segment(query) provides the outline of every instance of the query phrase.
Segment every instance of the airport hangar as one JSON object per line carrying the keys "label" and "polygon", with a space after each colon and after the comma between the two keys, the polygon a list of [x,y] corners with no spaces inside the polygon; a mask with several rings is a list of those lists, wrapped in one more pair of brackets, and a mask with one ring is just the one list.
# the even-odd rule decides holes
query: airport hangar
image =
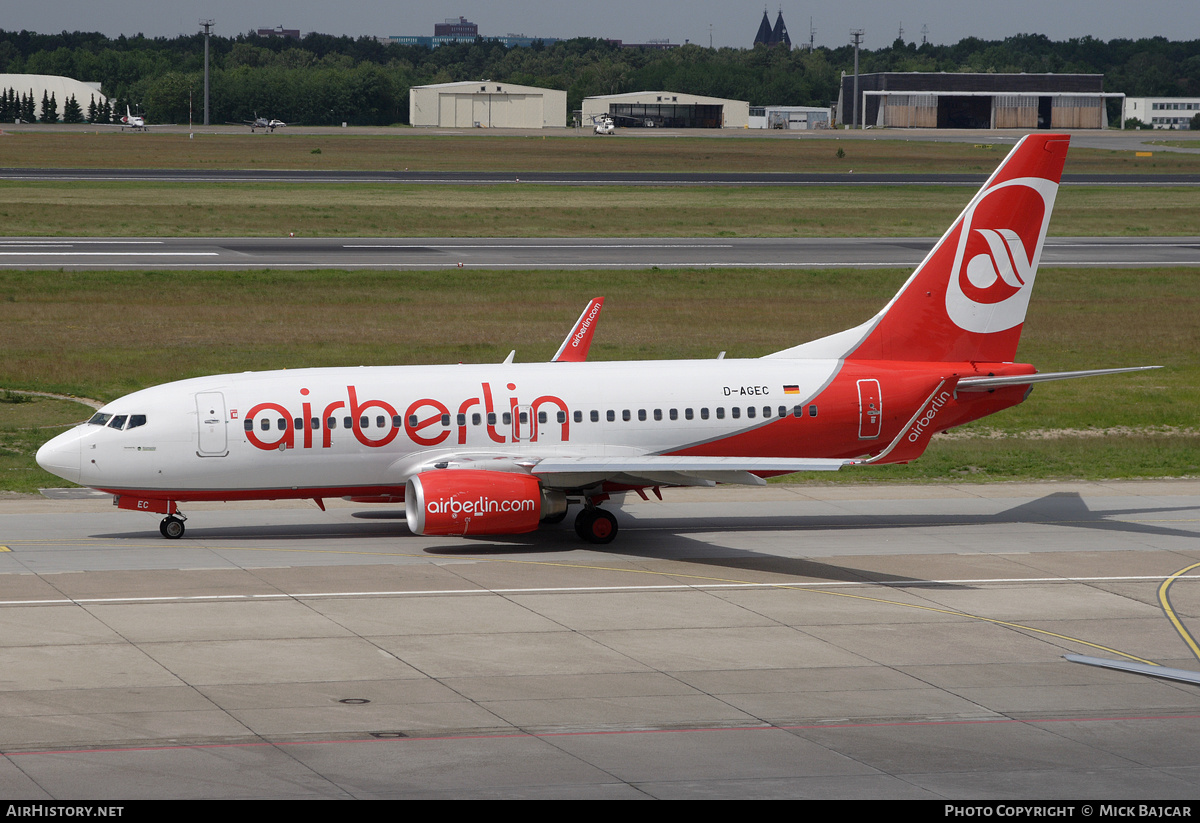
{"label": "airport hangar", "polygon": [[617,126],[626,127],[708,128],[745,128],[749,126],[749,101],[743,101],[662,91],[642,91],[621,94],[586,97],[582,104],[582,122],[589,125],[598,117],[606,115],[612,117]]}
{"label": "airport hangar", "polygon": [[837,109],[837,123],[892,128],[991,129],[1102,129],[1108,127],[1107,99],[1124,99],[1124,94],[1103,92],[1103,74],[1012,74],[921,72],[886,72],[858,75],[858,95],[862,116],[858,117],[854,105],[855,76],[843,74]]}
{"label": "airport hangar", "polygon": [[98,105],[106,100],[106,96],[101,93],[99,82],[84,82],[63,76],[34,74],[0,74],[0,91],[14,90],[19,98],[23,94],[32,94],[35,103],[36,115],[40,120],[42,115],[41,104],[43,95],[53,95],[61,116],[64,105],[72,94],[85,114],[89,103],[93,98]]}
{"label": "airport hangar", "polygon": [[489,81],[465,81],[412,87],[409,92],[410,124],[415,127],[466,128],[518,128],[522,129],[566,127],[566,91]]}

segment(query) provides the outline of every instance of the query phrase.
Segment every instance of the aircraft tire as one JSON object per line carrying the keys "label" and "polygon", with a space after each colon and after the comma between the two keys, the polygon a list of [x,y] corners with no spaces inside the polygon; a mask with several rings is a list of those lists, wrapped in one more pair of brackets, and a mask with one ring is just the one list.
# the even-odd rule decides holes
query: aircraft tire
{"label": "aircraft tire", "polygon": [[185,529],[183,521],[173,516],[168,516],[161,521],[160,526],[160,532],[166,539],[178,539],[183,536]]}
{"label": "aircraft tire", "polygon": [[601,545],[610,543],[615,539],[618,529],[616,518],[610,512],[600,509],[590,509],[584,508],[575,520],[575,529],[579,537],[586,542]]}

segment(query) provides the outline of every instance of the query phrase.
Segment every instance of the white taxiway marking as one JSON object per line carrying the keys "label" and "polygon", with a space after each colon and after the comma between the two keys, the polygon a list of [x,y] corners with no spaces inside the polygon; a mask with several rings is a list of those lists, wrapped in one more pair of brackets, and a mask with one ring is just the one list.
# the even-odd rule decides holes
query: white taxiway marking
{"label": "white taxiway marking", "polygon": [[[898,583],[859,581],[838,581],[816,582],[662,584],[658,585],[630,586],[541,587],[494,589],[412,590],[345,592],[274,593],[241,595],[204,595],[143,597],[89,598],[64,598],[0,601],[0,606],[26,606],[60,604],[80,604],[156,602],[193,602],[200,601],[329,598],[394,597],[465,595],[507,595],[588,592],[670,591],[677,590],[779,589],[877,588],[910,588],[922,586],[967,585],[1011,585],[1015,583],[1047,584],[1113,582],[1162,581],[1162,575],[1140,576],[951,579],[947,580],[909,581]],[[1179,581],[1200,581],[1200,577],[1179,577]]]}
{"label": "white taxiway marking", "polygon": [[25,256],[82,257],[112,256],[117,257],[184,257],[219,256],[219,252],[145,252],[111,251],[82,252],[70,251],[0,251],[0,256],[7,257]]}
{"label": "white taxiway marking", "polygon": [[669,249],[690,248],[724,249],[733,248],[733,244],[547,244],[543,245],[527,244],[430,244],[368,244],[344,245],[343,248],[421,249],[432,248],[456,250],[454,249]]}

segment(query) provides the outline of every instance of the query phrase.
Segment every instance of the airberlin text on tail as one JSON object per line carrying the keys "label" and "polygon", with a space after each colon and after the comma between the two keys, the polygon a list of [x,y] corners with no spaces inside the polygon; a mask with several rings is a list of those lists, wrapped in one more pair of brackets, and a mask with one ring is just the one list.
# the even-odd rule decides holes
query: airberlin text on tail
{"label": "airberlin text on tail", "polygon": [[962,361],[1010,362],[1014,359],[1069,144],[1068,135],[1030,135],[1020,141],[973,199],[848,356],[860,360]]}

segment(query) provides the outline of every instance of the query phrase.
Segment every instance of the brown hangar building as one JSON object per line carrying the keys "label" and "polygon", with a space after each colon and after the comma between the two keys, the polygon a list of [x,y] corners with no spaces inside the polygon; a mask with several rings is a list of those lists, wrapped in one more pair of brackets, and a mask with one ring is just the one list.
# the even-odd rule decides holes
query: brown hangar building
{"label": "brown hangar building", "polygon": [[1108,128],[1107,99],[1125,97],[1121,94],[1103,92],[1103,74],[1023,74],[908,72],[887,72],[858,75],[858,109],[854,96],[855,78],[850,74],[843,74],[837,109],[838,123],[892,128],[993,129],[1061,129]]}

